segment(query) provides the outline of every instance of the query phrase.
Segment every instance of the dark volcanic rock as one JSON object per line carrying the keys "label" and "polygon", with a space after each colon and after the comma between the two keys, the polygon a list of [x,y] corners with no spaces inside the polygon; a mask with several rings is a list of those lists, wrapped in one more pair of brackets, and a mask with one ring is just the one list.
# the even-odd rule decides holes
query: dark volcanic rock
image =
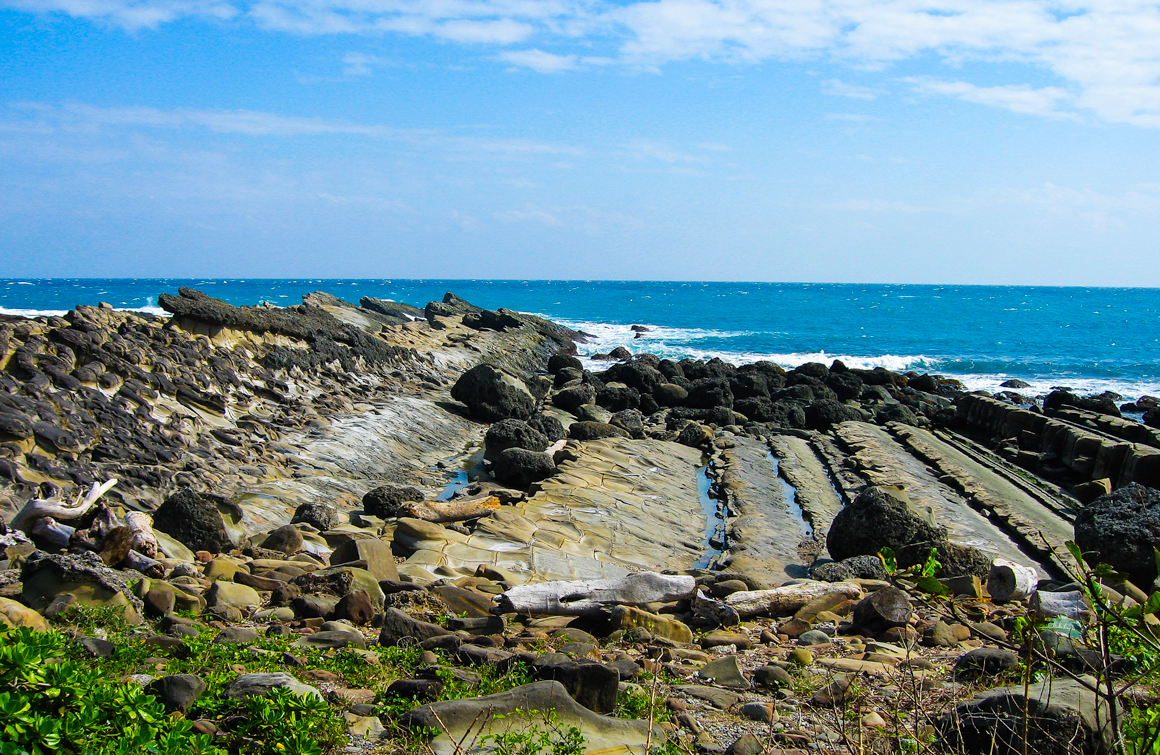
{"label": "dark volcanic rock", "polygon": [[488,423],[506,419],[528,419],[536,409],[536,403],[531,393],[521,380],[505,373],[491,365],[481,364],[465,372],[457,381],[451,391],[452,397],[468,406],[472,413]]}
{"label": "dark volcanic rock", "polygon": [[337,359],[345,369],[355,369],[359,359],[369,365],[396,364],[415,358],[414,350],[392,346],[360,329],[342,322],[321,307],[305,305],[285,308],[263,307],[235,307],[193,288],[180,288],[177,296],[163,294],[159,296],[159,306],[179,317],[188,317],[203,322],[261,333],[271,333],[305,340],[314,347],[308,352],[277,347],[267,355],[268,366],[313,368]]}
{"label": "dark volcanic rock", "polygon": [[573,423],[569,429],[569,437],[578,440],[596,440],[611,437],[628,437],[628,433],[619,427],[606,423],[585,421]]}
{"label": "dark volcanic rock", "polygon": [[911,543],[926,542],[946,542],[946,532],[915,512],[895,490],[872,486],[866,488],[848,505],[841,510],[834,519],[827,537],[827,547],[832,557],[839,560],[862,555],[875,555],[884,547],[897,548]]}
{"label": "dark volcanic rock", "polygon": [[1071,407],[1093,412],[1119,417],[1121,415],[1114,399],[1107,395],[1101,395],[1089,397],[1080,397],[1066,390],[1053,390],[1044,401],[1044,410],[1048,412],[1065,407]]}
{"label": "dark volcanic rock", "polygon": [[213,553],[227,552],[235,546],[227,531],[219,508],[233,507],[225,499],[215,495],[195,492],[189,489],[180,491],[167,498],[153,514],[153,524],[154,528],[173,537],[193,551],[203,550]]}
{"label": "dark volcanic rock", "polygon": [[1160,548],[1160,491],[1131,483],[1113,492],[1100,497],[1082,508],[1076,516],[1074,527],[1075,540],[1091,563],[1107,563],[1115,569],[1129,575],[1132,582],[1146,590],[1157,577],[1153,548]]}
{"label": "dark volcanic rock", "polygon": [[734,397],[729,385],[729,381],[724,378],[706,378],[693,382],[686,400],[686,405],[693,408],[710,409],[716,407],[732,408]]}
{"label": "dark volcanic rock", "polygon": [[308,524],[323,532],[334,528],[338,522],[337,510],[332,505],[320,502],[312,502],[298,505],[290,524]]}
{"label": "dark volcanic rock", "polygon": [[547,453],[531,451],[520,448],[508,448],[499,455],[493,465],[493,475],[504,484],[526,489],[530,484],[547,478],[555,473],[556,467],[551,457]]}
{"label": "dark volcanic rock", "polygon": [[544,451],[550,443],[546,437],[527,422],[515,419],[508,419],[492,424],[485,435],[485,454],[487,458],[492,459],[496,458],[505,450],[509,448],[520,448],[532,451]]}
{"label": "dark volcanic rock", "polygon": [[847,421],[857,421],[862,419],[862,414],[852,407],[833,400],[819,400],[808,406],[805,410],[805,427],[809,429],[827,431],[835,424]]}
{"label": "dark volcanic rock", "polygon": [[888,575],[881,559],[876,554],[851,557],[841,561],[830,561],[811,567],[811,575],[814,579],[832,583],[861,578],[866,579],[886,579]]}
{"label": "dark volcanic rock", "polygon": [[553,443],[566,437],[566,432],[561,422],[555,417],[549,414],[536,414],[528,420],[528,426],[537,431],[547,438],[549,443]]}
{"label": "dark volcanic rock", "polygon": [[561,370],[569,368],[578,370],[583,373],[583,364],[577,357],[566,354],[557,354],[550,356],[547,365],[547,369],[550,374],[558,374]]}
{"label": "dark volcanic rock", "polygon": [[574,413],[582,405],[594,403],[596,399],[596,389],[591,385],[583,383],[582,384],[562,389],[552,397],[552,404],[566,411]]}
{"label": "dark volcanic rock", "polygon": [[363,510],[370,515],[386,518],[397,516],[399,507],[405,502],[418,501],[423,501],[425,497],[421,490],[413,487],[388,484],[373,489],[364,495],[362,499]]}

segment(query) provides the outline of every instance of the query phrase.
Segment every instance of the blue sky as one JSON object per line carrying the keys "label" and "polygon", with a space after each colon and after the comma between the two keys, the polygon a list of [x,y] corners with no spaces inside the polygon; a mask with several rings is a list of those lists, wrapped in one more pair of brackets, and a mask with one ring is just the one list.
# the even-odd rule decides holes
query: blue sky
{"label": "blue sky", "polygon": [[1024,0],[186,0],[0,0],[0,276],[183,276],[681,279],[1160,286],[1160,9],[1155,3]]}

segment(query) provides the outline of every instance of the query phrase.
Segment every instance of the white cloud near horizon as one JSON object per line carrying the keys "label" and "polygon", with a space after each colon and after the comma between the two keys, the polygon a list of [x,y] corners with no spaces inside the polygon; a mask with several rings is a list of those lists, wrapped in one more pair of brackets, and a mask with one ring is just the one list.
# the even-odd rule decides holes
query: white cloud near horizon
{"label": "white cloud near horizon", "polygon": [[[926,94],[940,94],[1024,114],[1052,117],[1087,111],[1108,122],[1160,128],[1160,4],[1143,0],[631,0],[620,4],[601,0],[0,0],[0,4],[32,13],[62,14],[137,31],[188,18],[249,25],[272,31],[304,35],[399,33],[470,45],[490,45],[510,48],[486,56],[542,73],[560,73],[612,57],[625,66],[655,71],[668,62],[695,59],[741,64],[773,60],[823,60],[863,71],[930,56],[949,64],[1021,64],[1029,69],[1006,67],[1003,81],[925,81],[911,86]],[[821,85],[827,93],[859,99],[876,97],[876,90],[832,78]],[[366,75],[368,63],[347,63],[354,75]],[[595,48],[604,48],[607,57],[591,56]]]}

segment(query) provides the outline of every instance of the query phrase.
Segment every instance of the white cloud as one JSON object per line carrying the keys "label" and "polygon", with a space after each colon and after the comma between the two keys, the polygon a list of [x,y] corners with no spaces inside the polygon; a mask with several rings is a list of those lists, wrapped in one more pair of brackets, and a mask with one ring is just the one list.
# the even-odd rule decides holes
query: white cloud
{"label": "white cloud", "polygon": [[535,49],[506,51],[500,54],[499,58],[514,65],[528,68],[543,73],[553,73],[576,69],[578,56],[574,55],[559,55]]}
{"label": "white cloud", "polygon": [[962,81],[940,81],[913,77],[905,79],[917,92],[958,97],[963,100],[983,105],[999,107],[1018,113],[1059,118],[1075,116],[1071,113],[1063,112],[1058,108],[1073,101],[1073,95],[1064,89],[1057,87],[1034,88],[1028,85],[1014,85],[981,87]]}
{"label": "white cloud", "polygon": [[[1031,68],[1023,77],[1007,66],[999,83],[949,82],[960,89],[943,93],[1023,113],[1054,116],[1062,112],[1092,112],[1106,121],[1160,127],[1160,5],[1152,0],[626,0],[620,3],[609,0],[0,0],[0,4],[34,13],[60,13],[135,30],[191,18],[243,24],[295,34],[399,34],[431,37],[471,45],[521,46],[498,54],[500,60],[547,73],[615,60],[637,68],[656,69],[668,62],[696,58],[737,63],[773,60],[821,59],[865,70],[928,56],[950,63],[1023,64]],[[832,79],[823,86],[831,94],[866,99],[880,93]],[[367,64],[353,63],[356,76],[367,70]],[[927,83],[927,92],[939,92],[935,84]],[[541,50],[549,42],[557,52]],[[1042,86],[1045,75],[1055,83]]]}
{"label": "white cloud", "polygon": [[822,90],[824,94],[838,96],[855,99],[870,100],[876,99],[878,95],[877,90],[868,87],[853,85],[845,83],[838,79],[832,79],[823,82]]}

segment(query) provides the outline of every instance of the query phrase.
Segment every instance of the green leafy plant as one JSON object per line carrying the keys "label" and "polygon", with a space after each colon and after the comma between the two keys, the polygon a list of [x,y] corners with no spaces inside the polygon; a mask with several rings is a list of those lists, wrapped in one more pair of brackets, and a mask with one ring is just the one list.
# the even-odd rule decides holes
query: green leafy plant
{"label": "green leafy plant", "polygon": [[920,565],[916,564],[904,569],[899,569],[895,555],[892,549],[884,546],[877,554],[883,565],[889,579],[907,583],[915,589],[926,594],[937,597],[949,597],[953,592],[938,579],[934,575],[941,569],[942,565],[937,559],[937,548],[932,547],[924,563]]}
{"label": "green leafy plant", "polygon": [[0,630],[0,694],[0,755],[46,755],[51,752],[72,755],[129,755],[134,752],[161,755],[225,755],[206,737],[192,733],[189,721],[169,718],[159,702],[136,685],[117,682],[104,676],[99,668],[67,658],[66,638],[55,632],[35,632],[28,628]]}

